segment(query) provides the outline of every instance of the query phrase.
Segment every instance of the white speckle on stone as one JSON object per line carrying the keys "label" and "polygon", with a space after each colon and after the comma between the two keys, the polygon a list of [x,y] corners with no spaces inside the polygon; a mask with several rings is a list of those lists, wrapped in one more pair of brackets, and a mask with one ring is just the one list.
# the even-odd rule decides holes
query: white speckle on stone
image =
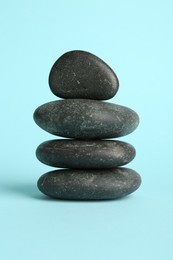
{"label": "white speckle on stone", "polygon": [[117,118],[121,123],[121,120],[118,115]]}
{"label": "white speckle on stone", "polygon": [[80,83],[80,81],[78,79],[77,82],[78,86]]}

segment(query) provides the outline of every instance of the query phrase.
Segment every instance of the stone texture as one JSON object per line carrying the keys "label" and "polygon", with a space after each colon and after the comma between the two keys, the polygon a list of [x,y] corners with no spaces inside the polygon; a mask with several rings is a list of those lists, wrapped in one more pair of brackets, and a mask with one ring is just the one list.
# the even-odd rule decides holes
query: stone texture
{"label": "stone texture", "polygon": [[118,89],[118,85],[119,85],[117,77],[113,71],[106,63],[96,56],[90,53],[83,51],[70,51],[61,56],[55,63],[52,68],[50,72],[49,79],[49,84],[52,91],[56,96],[63,98],[76,98],[95,99],[102,100],[109,99],[115,95]]}
{"label": "stone texture", "polygon": [[135,158],[135,148],[131,145],[127,143],[119,141],[101,140],[86,141],[82,140],[77,140],[61,139],[59,140],[53,140],[47,141],[39,145],[36,151],[36,155],[39,160],[43,163],[51,166],[63,168],[113,168],[124,165],[128,163]]}
{"label": "stone texture", "polygon": [[37,108],[34,114],[34,119],[37,124],[43,129],[48,132],[52,134],[64,137],[74,138],[81,139],[95,139],[114,138],[127,135],[134,131],[138,125],[139,121],[138,115],[132,110],[126,107],[106,102],[102,102],[94,100],[82,99],[68,99],[64,100],[60,100],[47,103]]}
{"label": "stone texture", "polygon": [[93,169],[95,170],[88,169],[86,170],[82,169],[80,170],[74,169],[56,170],[42,175],[38,181],[38,187],[40,191],[46,195],[59,199],[87,200],[113,199],[119,198],[129,194],[133,192],[140,186],[141,182],[140,175],[133,170],[126,168],[116,168],[114,169]]}

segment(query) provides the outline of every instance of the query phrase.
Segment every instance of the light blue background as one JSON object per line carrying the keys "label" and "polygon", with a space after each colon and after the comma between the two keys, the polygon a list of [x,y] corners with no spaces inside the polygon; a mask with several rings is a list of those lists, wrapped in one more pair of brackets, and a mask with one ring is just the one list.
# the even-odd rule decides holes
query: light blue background
{"label": "light blue background", "polygon": [[[173,43],[173,2],[168,0],[98,1],[81,1],[35,0],[21,1],[0,0],[0,7],[0,76],[1,145],[0,194],[0,258],[4,260],[18,259],[33,260],[39,259],[46,260],[116,260],[154,260],[173,259],[173,188],[172,158],[173,137],[172,107],[173,97],[172,83],[173,53],[172,49]],[[35,149],[43,141],[55,138],[42,130],[33,122],[32,115],[38,105],[57,99],[49,90],[48,83],[48,75],[51,67],[57,58],[68,50],[80,49],[92,52],[104,60],[115,70],[120,82],[119,92],[110,102],[127,106],[137,111],[141,119],[139,128],[132,134],[120,139],[129,142],[136,146],[137,154],[135,160],[128,165],[141,174],[143,181],[141,188],[131,195],[121,200],[102,202],[73,202],[49,200],[38,191],[36,185],[37,179],[44,173],[52,169],[36,160],[35,155]]]}

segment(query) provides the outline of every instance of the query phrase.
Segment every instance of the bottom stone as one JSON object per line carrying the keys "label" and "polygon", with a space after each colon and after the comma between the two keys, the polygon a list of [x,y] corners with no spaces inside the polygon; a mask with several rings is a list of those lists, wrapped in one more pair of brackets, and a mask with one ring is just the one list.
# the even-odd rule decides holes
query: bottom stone
{"label": "bottom stone", "polygon": [[122,168],[106,169],[69,169],[57,170],[49,172],[41,176],[38,181],[38,187],[40,191],[46,195],[59,199],[78,200],[95,200],[116,199],[122,197],[131,193],[135,191],[140,186],[141,182],[141,178],[139,174],[133,170],[128,168]]}

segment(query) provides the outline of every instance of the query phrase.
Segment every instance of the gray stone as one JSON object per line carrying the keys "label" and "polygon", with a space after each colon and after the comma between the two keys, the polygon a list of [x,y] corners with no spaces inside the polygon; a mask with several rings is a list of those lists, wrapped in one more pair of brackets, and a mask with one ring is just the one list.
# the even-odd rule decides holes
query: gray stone
{"label": "gray stone", "polygon": [[139,122],[139,118],[137,114],[132,110],[126,107],[106,102],[102,102],[94,100],[84,99],[68,99],[64,100],[60,100],[51,102],[44,104],[36,109],[34,113],[34,119],[37,124],[43,129],[48,132],[52,134],[64,137],[74,138],[81,139],[95,139],[114,138],[122,136],[129,134],[135,130]]}
{"label": "gray stone", "polygon": [[115,199],[129,194],[133,192],[140,186],[141,182],[140,175],[133,170],[126,168],[116,168],[114,169],[86,169],[88,170],[80,169],[68,169],[52,171],[42,175],[38,181],[38,187],[41,192],[47,195],[58,199],[87,200]]}
{"label": "gray stone", "polygon": [[91,141],[77,140],[62,139],[58,140],[53,140],[47,141],[39,145],[36,151],[36,156],[41,162],[50,166],[64,168],[113,168],[124,165],[128,163],[134,159],[135,155],[135,148],[131,145],[127,143],[119,141],[101,140],[89,140]]}
{"label": "gray stone", "polygon": [[79,98],[92,99],[103,100],[112,98],[117,92],[119,83],[117,77],[113,71],[106,63],[96,56],[90,53],[83,51],[70,51],[61,56],[55,63],[52,68],[50,72],[49,79],[49,84],[52,91],[56,96],[63,98]]}

